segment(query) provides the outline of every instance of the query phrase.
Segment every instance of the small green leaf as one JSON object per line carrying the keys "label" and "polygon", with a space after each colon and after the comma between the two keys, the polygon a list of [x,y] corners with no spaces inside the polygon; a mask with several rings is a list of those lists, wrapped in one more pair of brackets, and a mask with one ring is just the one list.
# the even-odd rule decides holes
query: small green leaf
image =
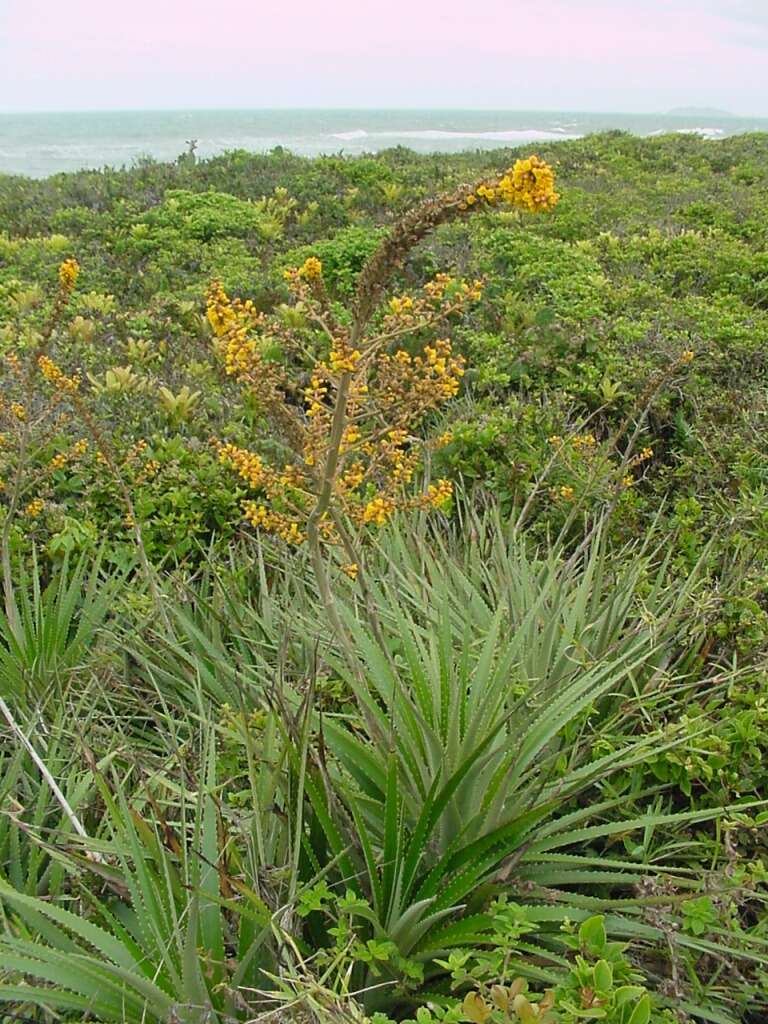
{"label": "small green leaf", "polygon": [[631,1000],[639,1000],[644,994],[644,989],[640,986],[626,985],[618,988],[614,993],[614,1001],[617,1008],[623,1006]]}
{"label": "small green leaf", "polygon": [[649,1024],[651,1013],[651,1005],[650,996],[646,993],[637,1004],[632,1013],[627,1024]]}
{"label": "small green leaf", "polygon": [[604,949],[607,939],[603,915],[596,915],[584,921],[579,930],[579,939],[581,947],[591,952],[598,953]]}
{"label": "small green leaf", "polygon": [[599,992],[609,992],[612,987],[613,981],[613,969],[607,961],[601,959],[595,965],[593,970],[595,987]]}

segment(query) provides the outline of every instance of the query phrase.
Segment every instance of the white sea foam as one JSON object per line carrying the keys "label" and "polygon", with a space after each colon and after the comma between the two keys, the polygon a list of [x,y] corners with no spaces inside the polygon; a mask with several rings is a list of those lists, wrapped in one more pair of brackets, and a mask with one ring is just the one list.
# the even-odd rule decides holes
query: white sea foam
{"label": "white sea foam", "polygon": [[368,137],[368,132],[363,129],[357,129],[349,131],[335,133],[331,133],[331,137],[344,141],[352,141],[363,138]]}
{"label": "white sea foam", "polygon": [[563,130],[539,129],[533,128],[496,131],[468,131],[435,129],[397,130],[377,131],[369,134],[374,138],[399,138],[444,141],[464,139],[482,141],[511,142],[527,142],[572,139],[583,137],[581,135],[568,133]]}
{"label": "white sea foam", "polygon": [[723,138],[726,134],[725,130],[721,128],[705,127],[695,127],[693,128],[686,128],[676,129],[676,134],[686,134],[699,135],[703,137],[712,139]]}
{"label": "white sea foam", "polygon": [[726,137],[727,133],[724,129],[708,127],[697,127],[695,128],[664,128],[655,130],[647,133],[647,137],[653,138],[671,134],[697,135],[703,138],[713,140],[722,139]]}

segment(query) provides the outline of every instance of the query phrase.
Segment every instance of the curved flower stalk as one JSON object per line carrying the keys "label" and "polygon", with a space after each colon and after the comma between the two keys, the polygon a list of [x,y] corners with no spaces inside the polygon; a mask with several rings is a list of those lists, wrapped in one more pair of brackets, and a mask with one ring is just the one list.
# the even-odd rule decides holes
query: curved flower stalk
{"label": "curved flower stalk", "polygon": [[[501,204],[536,213],[553,209],[558,200],[552,168],[534,155],[497,177],[467,185],[418,205],[397,222],[363,268],[348,317],[339,323],[326,293],[321,262],[315,256],[285,274],[295,304],[268,315],[257,311],[251,302],[231,299],[216,280],[208,293],[208,317],[225,372],[246,387],[285,442],[291,457],[282,465],[269,465],[259,454],[223,442],[218,453],[254,493],[243,505],[247,521],[293,545],[308,544],[321,597],[340,633],[341,625],[334,612],[325,551],[333,545],[343,548],[343,570],[356,579],[360,565],[353,534],[385,525],[401,509],[445,507],[453,495],[450,481],[440,480],[415,493],[412,485],[424,457],[425,444],[416,435],[422,419],[458,394],[464,369],[464,359],[455,353],[445,326],[482,295],[483,281],[466,281],[439,273],[416,293],[386,297],[392,276],[412,249],[440,225]],[[311,367],[307,382],[291,377],[287,362]],[[289,358],[285,362],[274,359],[276,349]],[[447,443],[451,435],[444,435],[432,444]]]}

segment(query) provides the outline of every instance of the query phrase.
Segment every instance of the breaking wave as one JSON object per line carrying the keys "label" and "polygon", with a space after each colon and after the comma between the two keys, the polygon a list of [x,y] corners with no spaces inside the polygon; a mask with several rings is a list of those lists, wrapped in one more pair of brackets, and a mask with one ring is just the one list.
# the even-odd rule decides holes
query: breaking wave
{"label": "breaking wave", "polygon": [[346,132],[332,133],[330,137],[344,141],[356,141],[364,138],[379,139],[403,139],[431,141],[456,141],[464,139],[478,141],[521,143],[527,142],[572,139],[581,138],[581,134],[569,132],[565,129],[533,129],[515,129],[495,131],[471,131],[432,129],[409,129],[374,131],[369,132],[364,129],[357,129]]}

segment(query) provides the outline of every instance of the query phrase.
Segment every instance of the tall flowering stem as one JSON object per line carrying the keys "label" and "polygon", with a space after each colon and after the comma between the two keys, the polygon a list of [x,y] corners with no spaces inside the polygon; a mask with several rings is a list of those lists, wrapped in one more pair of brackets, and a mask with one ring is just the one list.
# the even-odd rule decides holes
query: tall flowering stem
{"label": "tall flowering stem", "polygon": [[[465,362],[454,351],[444,328],[482,295],[483,281],[467,281],[439,274],[416,293],[388,296],[392,277],[412,249],[440,225],[501,204],[536,213],[552,209],[558,200],[551,167],[533,155],[498,177],[463,186],[417,206],[396,223],[363,268],[345,326],[339,324],[326,291],[321,261],[314,256],[285,274],[297,316],[286,317],[284,308],[268,315],[256,311],[252,303],[230,298],[217,281],[208,293],[208,318],[225,372],[247,388],[285,443],[291,457],[281,466],[268,465],[258,453],[221,443],[218,456],[244,480],[252,494],[243,504],[245,519],[294,545],[308,544],[321,599],[338,634],[344,634],[333,600],[327,551],[341,548],[347,560],[340,568],[365,586],[354,537],[381,527],[403,509],[444,507],[452,498],[451,482],[442,479],[414,493],[413,485],[425,448],[416,431],[423,418],[458,394]],[[280,362],[272,353],[283,352]],[[445,435],[435,445],[451,439]]]}
{"label": "tall flowering stem", "polygon": [[[10,546],[11,531],[16,514],[22,513],[27,520],[35,520],[43,511],[46,503],[38,496],[24,504],[31,480],[25,479],[29,452],[35,433],[39,434],[47,420],[49,429],[68,411],[74,411],[92,440],[100,458],[110,471],[122,497],[126,510],[126,522],[134,536],[139,562],[164,624],[170,626],[145,548],[141,526],[136,514],[132,497],[118,466],[110,441],[93,415],[81,390],[82,379],[79,373],[66,374],[50,355],[57,328],[61,325],[81,270],[76,260],[70,258],[63,261],[58,270],[58,286],[50,315],[29,356],[23,361],[14,351],[6,356],[6,363],[19,385],[21,401],[11,402],[6,411],[0,402],[0,425],[5,418],[15,422],[17,438],[16,464],[13,482],[8,489],[0,479],[0,489],[6,497],[5,517],[0,542],[0,563],[2,570],[6,615],[13,629],[21,628],[13,588]],[[89,441],[82,439],[72,446],[70,452],[57,455],[42,471],[42,476],[82,457],[89,447]]]}
{"label": "tall flowering stem", "polygon": [[[4,603],[7,618],[14,631],[21,628],[14,594],[10,544],[13,522],[23,497],[25,469],[34,426],[33,401],[39,369],[48,365],[47,353],[54,333],[63,318],[80,272],[79,264],[73,257],[61,262],[58,272],[58,287],[49,317],[38,337],[31,357],[25,366],[14,351],[5,357],[7,370],[18,383],[20,400],[12,402],[6,408],[0,401],[0,424],[8,423],[18,436],[15,472],[9,486],[0,481],[6,500],[5,518],[0,536],[0,567],[2,571]],[[29,502],[25,510],[30,518],[34,518],[42,510],[42,503],[37,499]],[[63,379],[75,387],[75,381],[61,375]]]}

